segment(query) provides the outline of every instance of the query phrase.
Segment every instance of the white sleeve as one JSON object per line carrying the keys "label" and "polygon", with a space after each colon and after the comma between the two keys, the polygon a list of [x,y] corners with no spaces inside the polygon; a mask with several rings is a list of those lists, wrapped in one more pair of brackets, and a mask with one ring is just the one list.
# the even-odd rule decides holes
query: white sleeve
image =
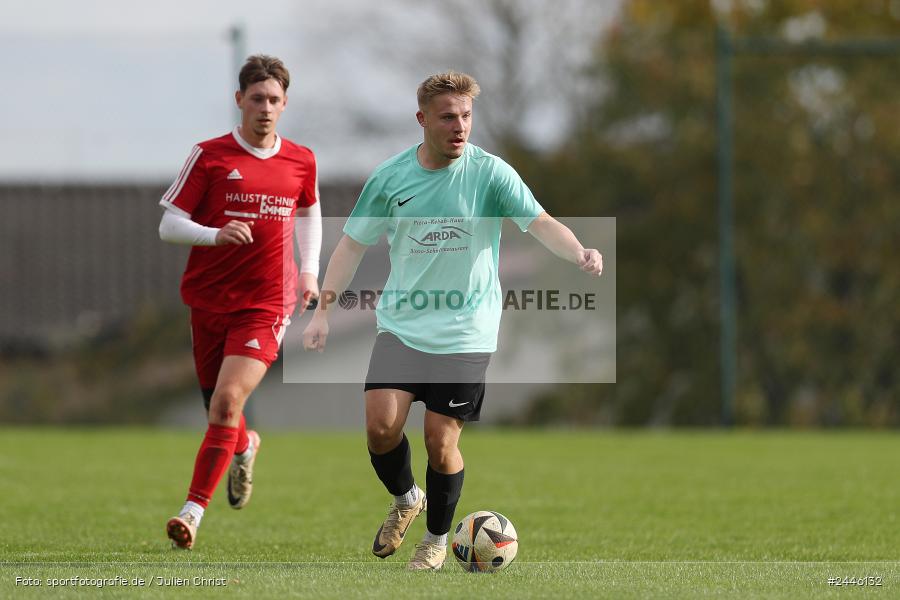
{"label": "white sleeve", "polygon": [[319,273],[320,251],[322,239],[321,205],[318,201],[308,207],[298,208],[295,220],[295,237],[301,259],[300,273],[309,273],[317,277]]}
{"label": "white sleeve", "polygon": [[164,212],[159,227],[160,238],[164,241],[173,243],[200,246],[216,246],[215,238],[220,229],[204,226],[191,220],[190,215],[174,206],[169,206]]}

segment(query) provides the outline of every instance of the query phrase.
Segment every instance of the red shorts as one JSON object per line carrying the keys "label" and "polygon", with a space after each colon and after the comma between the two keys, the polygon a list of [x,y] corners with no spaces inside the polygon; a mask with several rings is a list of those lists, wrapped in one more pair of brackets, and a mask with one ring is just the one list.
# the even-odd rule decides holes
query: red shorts
{"label": "red shorts", "polygon": [[217,313],[191,308],[191,328],[193,352],[196,370],[201,388],[210,389],[215,387],[224,356],[234,355],[245,356],[262,361],[268,368],[275,361],[286,328],[290,323],[290,318],[270,311],[256,309],[252,309],[228,313]]}

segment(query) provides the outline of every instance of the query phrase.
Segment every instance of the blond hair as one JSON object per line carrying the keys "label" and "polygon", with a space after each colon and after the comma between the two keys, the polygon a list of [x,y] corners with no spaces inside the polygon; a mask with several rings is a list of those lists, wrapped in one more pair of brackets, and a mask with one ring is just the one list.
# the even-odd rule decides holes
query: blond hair
{"label": "blond hair", "polygon": [[467,96],[474,99],[480,94],[480,87],[474,78],[466,74],[451,70],[430,76],[421,83],[417,91],[417,98],[420,109],[428,104],[432,98],[445,93]]}

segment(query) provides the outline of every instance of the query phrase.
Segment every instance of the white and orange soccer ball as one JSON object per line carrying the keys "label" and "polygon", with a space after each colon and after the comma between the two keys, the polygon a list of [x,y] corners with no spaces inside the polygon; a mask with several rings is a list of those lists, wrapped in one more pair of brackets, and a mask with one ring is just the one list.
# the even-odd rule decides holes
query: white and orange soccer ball
{"label": "white and orange soccer ball", "polygon": [[518,548],[518,536],[513,524],[505,517],[499,513],[491,511],[478,511],[465,516],[456,527],[452,543],[452,550],[461,568],[471,572],[494,572],[502,570],[515,559]]}

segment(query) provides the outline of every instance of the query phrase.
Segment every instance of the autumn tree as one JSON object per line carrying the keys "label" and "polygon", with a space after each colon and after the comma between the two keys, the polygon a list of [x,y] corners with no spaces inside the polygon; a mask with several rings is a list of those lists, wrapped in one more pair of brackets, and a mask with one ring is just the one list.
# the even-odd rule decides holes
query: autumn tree
{"label": "autumn tree", "polygon": [[[531,421],[568,420],[625,423],[714,424],[720,420],[718,257],[715,91],[716,25],[727,27],[735,37],[764,36],[794,43],[900,36],[900,4],[884,0],[855,3],[805,0],[679,1],[630,0],[623,5],[620,19],[598,47],[591,73],[607,92],[595,96],[583,109],[566,146],[549,157],[520,152],[517,163],[544,204],[555,214],[617,216],[618,248],[618,383],[614,386],[569,386],[538,400],[532,408]],[[737,416],[739,423],[886,425],[900,421],[900,384],[893,368],[894,353],[900,348],[900,271],[895,266],[900,227],[900,133],[896,120],[900,55],[789,54],[736,57],[734,65],[735,149],[735,247],[737,264],[739,349]]]}

